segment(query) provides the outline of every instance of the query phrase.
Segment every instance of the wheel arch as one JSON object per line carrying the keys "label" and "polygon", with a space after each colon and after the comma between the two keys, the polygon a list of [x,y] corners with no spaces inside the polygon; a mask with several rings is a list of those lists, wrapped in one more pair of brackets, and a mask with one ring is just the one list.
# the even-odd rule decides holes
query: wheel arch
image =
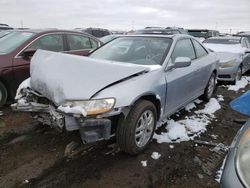
{"label": "wheel arch", "polygon": [[146,100],[151,102],[155,105],[157,112],[157,120],[161,119],[160,118],[161,112],[161,103],[160,99],[157,98],[155,94],[151,93],[146,93],[148,94],[145,94],[137,98],[133,103],[133,106],[137,101],[142,100]]}

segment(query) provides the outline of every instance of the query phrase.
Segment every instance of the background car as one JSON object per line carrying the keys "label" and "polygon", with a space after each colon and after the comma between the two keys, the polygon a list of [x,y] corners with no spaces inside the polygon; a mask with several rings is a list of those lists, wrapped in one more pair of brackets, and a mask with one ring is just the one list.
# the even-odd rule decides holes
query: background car
{"label": "background car", "polygon": [[[31,68],[32,66],[31,78],[23,82],[17,92],[17,103],[12,105],[13,110],[20,111],[31,111],[37,115],[36,120],[49,125],[68,130],[79,130],[83,142],[87,143],[110,138],[114,133],[121,149],[130,154],[137,154],[146,148],[153,136],[157,120],[161,121],[185,106],[193,100],[200,96],[207,101],[212,97],[215,87],[218,68],[218,59],[214,53],[210,52],[191,35],[146,35],[120,36],[92,52],[89,57],[70,56],[63,54],[38,50],[32,59]],[[60,74],[55,73],[60,65]]]}
{"label": "background car", "polygon": [[85,28],[87,29],[76,28],[75,30],[90,34],[90,35],[94,36],[98,38],[104,37],[104,36],[112,34],[108,29],[98,28]]}
{"label": "background car", "polygon": [[168,27],[164,28],[160,27],[147,27],[144,29],[138,30],[133,33],[134,34],[158,34],[162,35],[162,34],[166,35],[181,34],[188,34],[188,32],[182,28],[172,27]]}
{"label": "background car", "polygon": [[189,29],[187,30],[189,34],[199,39],[200,42],[204,41],[206,39],[211,37],[215,37],[220,35],[219,31],[214,30],[202,29]]}
{"label": "background car", "polygon": [[236,36],[241,37],[246,37],[247,38],[249,43],[250,43],[250,31],[245,31],[243,32],[239,32],[236,34],[232,36]]}
{"label": "background car", "polygon": [[227,81],[231,81],[235,83],[239,80],[240,80],[242,75],[250,69],[250,44],[246,38],[244,37],[233,37],[228,36],[226,37],[213,37],[205,40],[203,43],[206,47],[216,52],[220,59],[220,66],[218,78],[220,80]]}
{"label": "background car", "polygon": [[16,90],[19,84],[24,80],[29,77],[30,73],[29,67],[30,65],[30,57],[35,53],[36,49],[41,49],[58,52],[61,52],[78,55],[88,55],[89,51],[98,47],[101,45],[101,42],[93,36],[74,31],[60,30],[15,30],[0,38],[0,106],[3,106],[6,102],[7,99],[12,99],[15,95]]}
{"label": "background car", "polygon": [[13,30],[13,28],[6,24],[0,24],[0,31],[5,30]]}

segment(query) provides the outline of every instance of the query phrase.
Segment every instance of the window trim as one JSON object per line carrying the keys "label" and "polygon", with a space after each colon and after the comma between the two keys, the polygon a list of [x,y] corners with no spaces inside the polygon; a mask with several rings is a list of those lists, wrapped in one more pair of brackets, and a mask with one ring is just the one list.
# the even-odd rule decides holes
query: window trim
{"label": "window trim", "polygon": [[[19,58],[23,57],[19,54],[23,53],[24,50],[34,42],[35,42],[41,38],[48,35],[56,35],[61,34],[63,39],[63,34],[65,33],[61,32],[58,32],[56,33],[47,33],[39,36],[34,39],[30,42],[23,48],[20,50],[14,58]],[[63,46],[64,44],[63,48],[65,51],[65,45],[63,41]],[[63,40],[64,42],[64,39]]]}
{"label": "window trim", "polygon": [[[69,33],[65,33],[65,37],[67,45],[67,51],[62,51],[65,52],[72,52],[85,50],[89,50],[93,49],[90,39],[90,37],[88,36],[83,35],[79,34]],[[75,50],[70,50],[69,40],[68,39],[68,35],[75,35],[84,37],[88,38],[91,48],[87,48]],[[96,40],[95,41],[99,44]]]}
{"label": "window trim", "polygon": [[[208,49],[205,49],[205,47],[199,43],[196,39],[191,39],[193,46],[193,47],[195,51],[196,59],[194,60],[202,58],[208,55],[210,53],[206,50]],[[206,54],[206,55],[199,57],[197,56],[196,47],[195,49],[194,42],[192,41],[196,41],[199,45],[200,44],[201,47],[205,50]]]}
{"label": "window trim", "polygon": [[177,40],[174,46],[170,56],[170,59],[172,59],[172,56],[178,42],[182,40],[190,40],[191,43],[194,51],[195,58],[190,60],[193,61],[197,59],[196,52],[194,48],[194,46],[191,39],[193,38],[184,37],[186,38],[182,38],[178,39]]}

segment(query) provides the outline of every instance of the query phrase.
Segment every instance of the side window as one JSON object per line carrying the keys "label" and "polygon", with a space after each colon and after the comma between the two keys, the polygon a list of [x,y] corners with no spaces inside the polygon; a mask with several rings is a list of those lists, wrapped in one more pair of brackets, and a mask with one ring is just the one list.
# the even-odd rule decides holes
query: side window
{"label": "side window", "polygon": [[179,41],[178,41],[173,52],[171,58],[173,63],[177,57],[188,57],[192,60],[196,59],[195,58],[195,54],[194,49],[192,43],[190,39],[183,39]]}
{"label": "side window", "polygon": [[98,47],[98,42],[90,38],[90,40],[92,48],[94,48],[94,49]]}
{"label": "side window", "polygon": [[64,51],[63,38],[63,36],[59,34],[50,34],[52,35],[47,35],[40,38],[31,44],[27,49],[41,49],[46,50],[53,51],[57,52]]}
{"label": "side window", "polygon": [[85,36],[69,34],[68,36],[67,34],[68,44],[69,46],[69,50],[76,50],[87,49],[91,49],[91,44],[89,38],[90,37],[85,37]]}
{"label": "side window", "polygon": [[206,50],[195,40],[192,40],[192,42],[193,42],[196,53],[197,58],[199,58],[207,55],[208,54]]}

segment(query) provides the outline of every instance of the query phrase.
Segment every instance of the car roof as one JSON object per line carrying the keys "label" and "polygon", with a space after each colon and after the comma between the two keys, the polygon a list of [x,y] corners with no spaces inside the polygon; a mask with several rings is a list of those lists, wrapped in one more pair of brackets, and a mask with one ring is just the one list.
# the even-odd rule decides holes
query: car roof
{"label": "car roof", "polygon": [[211,37],[205,40],[214,39],[221,40],[219,39],[224,40],[226,39],[231,40],[229,39],[234,40],[241,40],[242,37],[236,36],[225,36],[221,37]]}
{"label": "car roof", "polygon": [[170,35],[158,34],[133,34],[129,35],[122,35],[118,37],[148,37],[163,38],[167,38],[176,39],[185,37],[188,38],[186,37],[194,39],[196,38],[190,35],[184,34],[174,34]]}
{"label": "car roof", "polygon": [[71,30],[55,29],[17,29],[15,30],[11,30],[14,32],[28,32],[41,35],[43,34],[56,33],[62,32],[80,34],[88,36],[94,38],[93,36],[87,33],[79,32],[81,31]]}

